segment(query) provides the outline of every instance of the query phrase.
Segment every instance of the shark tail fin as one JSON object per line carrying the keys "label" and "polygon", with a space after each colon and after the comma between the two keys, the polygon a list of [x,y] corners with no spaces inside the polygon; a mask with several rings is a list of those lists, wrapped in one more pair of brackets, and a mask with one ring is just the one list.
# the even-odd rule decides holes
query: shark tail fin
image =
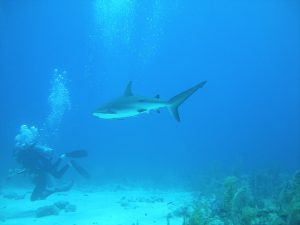
{"label": "shark tail fin", "polygon": [[200,88],[202,88],[207,82],[208,81],[204,81],[200,83],[181,93],[175,96],[168,101],[169,105],[169,110],[170,112],[177,121],[180,122],[180,118],[178,110],[179,106],[194,93]]}

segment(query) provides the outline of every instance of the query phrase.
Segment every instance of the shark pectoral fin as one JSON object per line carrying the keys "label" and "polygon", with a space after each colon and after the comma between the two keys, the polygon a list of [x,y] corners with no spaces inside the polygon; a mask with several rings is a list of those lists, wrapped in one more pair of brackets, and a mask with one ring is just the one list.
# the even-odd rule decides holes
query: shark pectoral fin
{"label": "shark pectoral fin", "polygon": [[156,112],[159,113],[160,113],[160,109],[157,109]]}
{"label": "shark pectoral fin", "polygon": [[155,97],[155,98],[160,99],[160,95],[158,93]]}
{"label": "shark pectoral fin", "polygon": [[146,109],[138,109],[137,112],[141,113],[147,111]]}

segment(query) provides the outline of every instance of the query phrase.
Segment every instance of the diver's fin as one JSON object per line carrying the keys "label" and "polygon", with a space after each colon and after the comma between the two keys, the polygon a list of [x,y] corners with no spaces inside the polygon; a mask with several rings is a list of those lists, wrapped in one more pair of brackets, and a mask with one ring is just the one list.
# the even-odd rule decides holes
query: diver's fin
{"label": "diver's fin", "polygon": [[128,83],[126,88],[124,92],[124,96],[132,96],[133,95],[132,92],[132,81],[128,81],[130,82]]}
{"label": "diver's fin", "polygon": [[178,110],[178,107],[188,98],[200,88],[202,88],[207,82],[208,81],[204,81],[187,90],[175,96],[168,101],[169,105],[169,109],[174,118],[179,122],[180,122],[180,118]]}
{"label": "diver's fin", "polygon": [[84,150],[77,150],[73,151],[65,153],[65,156],[71,158],[81,158],[86,157],[88,156],[88,152]]}
{"label": "diver's fin", "polygon": [[83,177],[87,179],[91,178],[90,177],[90,174],[82,167],[75,162],[74,160],[70,160],[70,162],[72,166],[78,173],[79,174]]}

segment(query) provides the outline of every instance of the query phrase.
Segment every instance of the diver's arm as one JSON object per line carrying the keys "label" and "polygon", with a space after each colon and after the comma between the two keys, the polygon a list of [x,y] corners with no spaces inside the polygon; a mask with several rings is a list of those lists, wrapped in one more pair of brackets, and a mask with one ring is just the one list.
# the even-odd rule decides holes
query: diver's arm
{"label": "diver's arm", "polygon": [[47,146],[38,144],[34,146],[36,147],[34,148],[36,152],[42,154],[42,155],[51,156],[53,153],[54,152],[53,149]]}
{"label": "diver's arm", "polygon": [[9,170],[9,173],[6,179],[9,180],[16,176],[20,174],[22,174],[28,171],[24,168],[17,168],[15,169]]}

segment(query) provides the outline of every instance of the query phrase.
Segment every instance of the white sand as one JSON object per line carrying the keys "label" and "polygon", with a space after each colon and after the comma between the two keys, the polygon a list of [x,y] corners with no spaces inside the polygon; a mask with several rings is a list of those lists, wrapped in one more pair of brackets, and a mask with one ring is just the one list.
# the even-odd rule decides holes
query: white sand
{"label": "white sand", "polygon": [[[3,193],[11,192],[22,193],[26,193],[25,199],[19,200],[7,199],[0,195],[0,225],[92,225],[167,225],[167,215],[180,207],[188,205],[192,200],[192,194],[187,192],[179,191],[161,191],[145,190],[136,188],[111,191],[114,189],[108,188],[89,188],[89,190],[78,189],[74,188],[71,192],[55,194],[43,201],[31,202],[29,190],[2,190]],[[75,204],[77,208],[75,212],[68,212],[60,211],[59,215],[54,215],[40,218],[36,218],[35,212],[37,208],[53,204],[58,201],[67,201],[71,204]],[[178,217],[174,217],[169,220],[169,225],[182,225],[182,218]]]}

